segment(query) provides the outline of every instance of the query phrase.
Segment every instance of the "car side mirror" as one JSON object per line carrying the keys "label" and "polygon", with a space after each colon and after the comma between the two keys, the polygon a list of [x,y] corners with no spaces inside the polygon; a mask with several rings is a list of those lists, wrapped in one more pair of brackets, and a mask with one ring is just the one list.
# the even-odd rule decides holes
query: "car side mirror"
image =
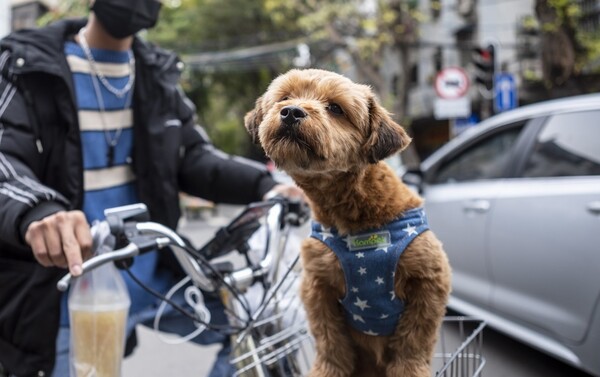
{"label": "car side mirror", "polygon": [[421,194],[423,187],[423,172],[419,169],[409,169],[402,175],[402,179],[403,183],[416,192]]}

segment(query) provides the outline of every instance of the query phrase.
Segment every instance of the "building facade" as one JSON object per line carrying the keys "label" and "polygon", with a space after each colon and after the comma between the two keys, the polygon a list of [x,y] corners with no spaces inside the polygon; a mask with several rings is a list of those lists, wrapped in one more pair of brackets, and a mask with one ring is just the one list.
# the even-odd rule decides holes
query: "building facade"
{"label": "building facade", "polygon": [[[534,0],[421,0],[419,3],[420,11],[424,16],[424,20],[420,25],[420,40],[413,53],[416,57],[417,83],[410,93],[407,115],[412,121],[411,130],[414,134],[420,156],[424,158],[463,129],[458,125],[471,125],[494,114],[494,92],[493,87],[481,85],[477,66],[478,52],[493,45],[493,68],[496,73],[503,72],[511,74],[519,88],[524,74],[530,77],[537,77],[541,75],[540,63],[537,55],[535,39],[537,35],[524,27],[524,21],[534,20]],[[435,81],[438,74],[443,70],[450,67],[456,67],[465,71],[469,80],[469,88],[466,94],[470,105],[471,115],[459,118],[448,118],[436,115],[435,109],[436,103],[440,98],[435,89]],[[488,74],[487,80],[493,83],[493,77]]]}
{"label": "building facade", "polygon": [[25,28],[37,27],[37,19],[58,4],[60,0],[8,0],[11,4],[11,30],[17,30]]}

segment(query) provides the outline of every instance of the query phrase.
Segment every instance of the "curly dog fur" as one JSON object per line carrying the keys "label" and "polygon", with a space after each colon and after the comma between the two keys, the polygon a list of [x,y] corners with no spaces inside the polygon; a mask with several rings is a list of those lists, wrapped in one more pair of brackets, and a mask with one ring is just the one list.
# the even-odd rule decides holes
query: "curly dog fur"
{"label": "curly dog fur", "polygon": [[[257,100],[255,108],[245,116],[245,125],[254,141],[260,143],[268,156],[292,177],[309,199],[315,220],[327,227],[335,227],[342,234],[352,234],[368,229],[377,228],[393,220],[406,211],[422,206],[422,199],[402,183],[393,171],[381,160],[402,150],[410,143],[410,139],[402,127],[393,121],[368,86],[358,84],[336,73],[314,69],[291,71],[275,79],[264,94]],[[400,257],[394,280],[395,294],[407,304],[392,336],[371,336],[355,330],[346,323],[339,301],[346,293],[344,273],[336,255],[323,243],[313,238],[303,241],[301,254],[304,272],[301,288],[301,296],[306,309],[311,331],[316,340],[317,356],[309,376],[318,377],[367,376],[431,376],[430,363],[450,290],[450,266],[441,244],[431,231],[427,230],[414,239]]]}

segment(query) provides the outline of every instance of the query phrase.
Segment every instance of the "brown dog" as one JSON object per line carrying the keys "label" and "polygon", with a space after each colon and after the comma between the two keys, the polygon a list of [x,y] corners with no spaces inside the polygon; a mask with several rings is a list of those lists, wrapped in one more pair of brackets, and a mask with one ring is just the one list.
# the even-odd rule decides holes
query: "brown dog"
{"label": "brown dog", "polygon": [[428,228],[425,216],[420,208],[423,200],[402,183],[391,169],[381,160],[405,148],[411,140],[405,132],[378,103],[370,88],[328,71],[310,69],[291,71],[275,79],[262,97],[257,100],[255,109],[245,116],[245,125],[255,141],[259,141],[269,157],[292,177],[309,198],[315,221],[312,235],[302,245],[303,276],[301,293],[317,348],[317,356],[310,375],[322,377],[355,376],[430,376],[430,363],[440,324],[443,318],[450,289],[450,267],[440,242]]}

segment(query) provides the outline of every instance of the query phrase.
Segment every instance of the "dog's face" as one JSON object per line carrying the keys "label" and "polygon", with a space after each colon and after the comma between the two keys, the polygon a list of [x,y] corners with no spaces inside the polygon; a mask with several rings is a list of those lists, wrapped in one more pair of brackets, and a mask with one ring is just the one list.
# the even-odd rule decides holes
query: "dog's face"
{"label": "dog's face", "polygon": [[393,121],[387,111],[381,106],[368,86],[357,84],[345,77],[332,72],[314,69],[307,70],[292,70],[274,80],[264,95],[257,100],[255,108],[245,116],[245,125],[251,135],[254,142],[260,142],[267,155],[282,169],[290,173],[297,171],[307,172],[349,171],[354,168],[379,161],[405,148],[411,140],[402,127]]}

